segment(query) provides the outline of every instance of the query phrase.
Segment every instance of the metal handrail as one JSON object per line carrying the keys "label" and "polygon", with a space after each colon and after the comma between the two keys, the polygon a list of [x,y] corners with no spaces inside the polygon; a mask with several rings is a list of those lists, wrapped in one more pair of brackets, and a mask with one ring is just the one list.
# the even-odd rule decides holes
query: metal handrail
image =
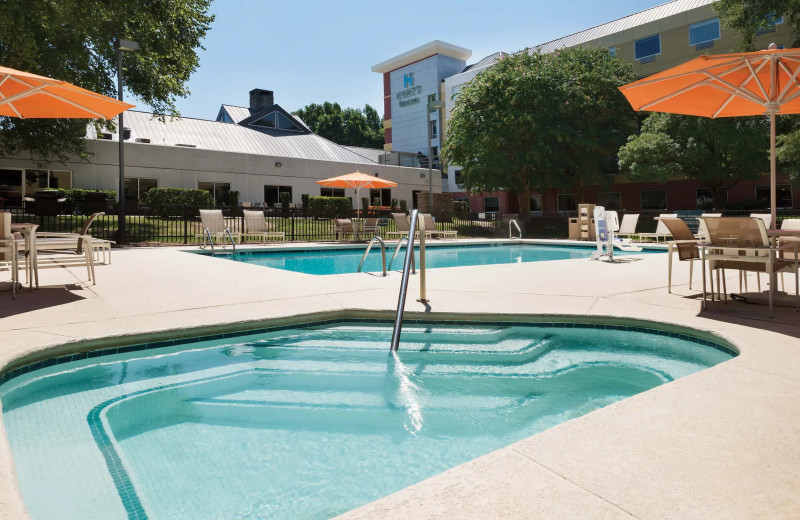
{"label": "metal handrail", "polygon": [[509,223],[509,239],[513,240],[511,224],[513,224],[517,229],[519,233],[519,237],[517,238],[521,239],[522,238],[522,234],[521,229],[516,220],[512,219]]}
{"label": "metal handrail", "polygon": [[[391,270],[393,263],[397,256],[404,241],[408,243],[409,240],[407,236],[401,238],[398,242],[397,246],[393,255],[388,265],[388,269]],[[412,255],[412,274],[416,274],[415,265],[415,261]]]}
{"label": "metal handrail", "polygon": [[414,237],[417,226],[418,210],[413,210],[411,214],[410,225],[410,229],[408,237],[408,246],[403,268],[396,318],[394,323],[393,332],[391,340],[391,351],[397,351],[399,346],[406,295],[410,269],[414,253]]}
{"label": "metal handrail", "polygon": [[236,252],[236,247],[230,231],[229,228],[225,228],[224,232],[227,233],[228,236],[231,242],[233,253],[235,256]]}
{"label": "metal handrail", "polygon": [[210,231],[208,227],[204,228],[204,234],[207,235],[209,243],[210,243],[211,247],[212,256],[216,255],[215,254],[214,244],[211,235]]}
{"label": "metal handrail", "polygon": [[382,264],[383,272],[383,277],[387,276],[386,257],[385,244],[382,238],[378,236],[374,236],[370,241],[362,257],[357,269],[357,272],[361,272],[362,266],[368,255],[373,244],[376,240],[380,243],[381,249]]}

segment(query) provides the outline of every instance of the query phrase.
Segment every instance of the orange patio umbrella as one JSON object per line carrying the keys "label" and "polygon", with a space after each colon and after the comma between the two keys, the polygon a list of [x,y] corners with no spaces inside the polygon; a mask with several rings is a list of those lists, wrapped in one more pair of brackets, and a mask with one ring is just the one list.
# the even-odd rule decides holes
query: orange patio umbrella
{"label": "orange patio umbrella", "polygon": [[23,118],[98,118],[109,119],[134,106],[82,88],[67,82],[0,66],[0,116]]}
{"label": "orange patio umbrella", "polygon": [[797,77],[800,72],[800,49],[778,49],[773,43],[768,50],[754,52],[701,56],[683,64],[626,85],[620,88],[635,110],[673,113],[714,118],[719,117],[769,115],[771,123],[770,200],[773,230],[776,224],[776,204],[775,115],[800,113],[800,84]]}
{"label": "orange patio umbrella", "polygon": [[396,187],[397,183],[372,176],[357,171],[355,172],[332,178],[316,181],[320,185],[328,187],[345,188],[356,188],[357,211],[360,215],[360,201],[359,194],[361,188],[375,189]]}

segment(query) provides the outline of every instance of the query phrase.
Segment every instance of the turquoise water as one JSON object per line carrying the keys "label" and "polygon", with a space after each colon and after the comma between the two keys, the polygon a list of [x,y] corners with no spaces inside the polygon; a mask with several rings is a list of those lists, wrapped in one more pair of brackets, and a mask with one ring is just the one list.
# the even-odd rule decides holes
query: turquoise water
{"label": "turquoise water", "polygon": [[731,358],[733,354],[696,341],[642,331],[558,326],[456,325],[405,324],[399,353],[389,354],[391,324],[344,323],[261,333],[72,361],[19,375],[0,387],[5,424],[26,505],[34,519],[139,518],[322,519],[337,515],[489,452],[619,400]]}
{"label": "turquoise water", "polygon": [[[593,246],[556,246],[511,244],[496,244],[475,246],[439,246],[426,248],[426,267],[430,268],[498,264],[506,264],[541,261],[587,258],[597,249]],[[234,255],[219,255],[220,258],[309,274],[320,275],[355,273],[365,249],[328,249],[323,250],[282,252],[278,250],[272,251],[241,252]],[[382,272],[380,249],[376,243],[372,249],[362,268],[362,272]],[[405,252],[403,248],[391,268],[401,270]],[[387,264],[391,259],[394,249],[390,247],[387,251]],[[646,249],[636,254],[647,254],[660,251]],[[615,251],[615,255],[628,254],[621,251]],[[417,249],[416,258],[418,265],[419,257]]]}

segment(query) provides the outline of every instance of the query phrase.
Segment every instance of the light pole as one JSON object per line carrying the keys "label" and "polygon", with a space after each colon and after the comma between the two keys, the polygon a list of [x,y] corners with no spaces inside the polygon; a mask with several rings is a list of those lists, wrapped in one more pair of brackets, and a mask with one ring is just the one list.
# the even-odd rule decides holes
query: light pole
{"label": "light pole", "polygon": [[441,102],[437,102],[435,99],[427,102],[427,122],[428,144],[428,168],[429,190],[429,206],[428,210],[431,214],[433,211],[433,198],[432,175],[432,147],[431,142],[432,138],[431,127],[431,121],[430,114],[432,110],[445,108],[445,104]]}
{"label": "light pole", "polygon": [[[124,160],[124,143],[125,139],[124,134],[123,111],[118,117],[119,163],[118,212],[118,244],[124,244],[126,236],[125,207],[126,202],[125,197]],[[122,61],[122,52],[132,52],[138,50],[138,43],[134,41],[123,39],[118,39],[115,46],[117,50],[118,60],[118,99],[123,102]]]}

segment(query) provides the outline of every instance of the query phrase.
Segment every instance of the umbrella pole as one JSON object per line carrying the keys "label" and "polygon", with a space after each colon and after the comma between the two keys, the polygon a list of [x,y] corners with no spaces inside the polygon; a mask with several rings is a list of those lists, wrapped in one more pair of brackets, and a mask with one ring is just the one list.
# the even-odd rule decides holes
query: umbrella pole
{"label": "umbrella pole", "polygon": [[776,208],[776,135],[776,116],[773,112],[770,116],[770,130],[771,134],[770,139],[770,196],[771,218],[771,224],[770,228],[773,230],[777,229]]}

